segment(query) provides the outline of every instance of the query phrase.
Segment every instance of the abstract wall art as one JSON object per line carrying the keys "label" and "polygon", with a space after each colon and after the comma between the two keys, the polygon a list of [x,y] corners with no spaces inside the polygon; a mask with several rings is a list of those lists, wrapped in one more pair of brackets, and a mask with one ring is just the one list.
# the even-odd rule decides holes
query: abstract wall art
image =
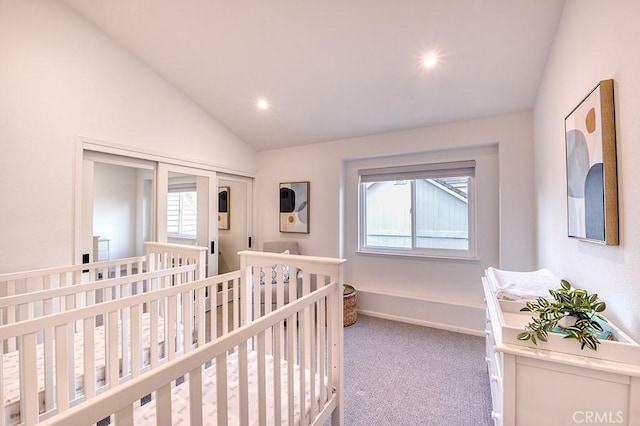
{"label": "abstract wall art", "polygon": [[565,119],[568,235],[580,239],[610,245],[618,245],[618,215],[615,126],[613,80],[604,80],[599,83],[578,105]]}
{"label": "abstract wall art", "polygon": [[288,183],[281,183],[279,187],[279,196],[280,206],[279,210],[280,220],[279,231],[285,233],[309,233],[309,194],[310,186],[309,182],[290,182]]}
{"label": "abstract wall art", "polygon": [[218,187],[218,229],[223,230],[230,230],[230,186]]}

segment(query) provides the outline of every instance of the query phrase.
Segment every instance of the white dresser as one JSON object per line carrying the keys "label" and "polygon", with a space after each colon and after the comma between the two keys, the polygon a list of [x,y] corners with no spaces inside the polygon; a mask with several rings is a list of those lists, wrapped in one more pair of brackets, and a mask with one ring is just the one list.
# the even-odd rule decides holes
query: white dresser
{"label": "white dresser", "polygon": [[618,425],[635,426],[640,425],[640,346],[613,325],[609,324],[617,341],[602,341],[596,352],[586,348],[582,351],[576,339],[564,339],[562,335],[551,333],[548,342],[538,342],[537,346],[529,342],[518,341],[516,337],[531,320],[531,313],[520,312],[523,303],[498,300],[491,284],[482,277],[487,312],[486,337],[486,353],[493,405],[492,417],[496,425],[512,426],[599,425]]}

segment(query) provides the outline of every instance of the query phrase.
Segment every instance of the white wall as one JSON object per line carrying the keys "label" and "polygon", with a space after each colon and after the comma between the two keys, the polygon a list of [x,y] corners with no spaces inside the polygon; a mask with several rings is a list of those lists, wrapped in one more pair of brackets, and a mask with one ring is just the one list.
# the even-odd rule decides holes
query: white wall
{"label": "white wall", "polygon": [[[536,184],[538,256],[540,266],[547,267],[576,286],[598,293],[608,306],[606,314],[635,339],[640,341],[640,317],[636,312],[640,301],[640,195],[637,184],[640,180],[640,145],[637,140],[640,133],[640,60],[637,49],[640,44],[640,27],[637,22],[640,12],[640,3],[634,0],[622,0],[613,2],[569,0],[565,6],[554,45],[539,92],[534,112],[535,142],[535,180]],[[617,144],[620,245],[616,247],[599,245],[568,238],[566,220],[566,192],[564,118],[600,80],[614,79],[614,86]]]}
{"label": "white wall", "polygon": [[[532,154],[532,118],[528,112],[324,143],[258,153],[256,226],[261,240],[294,239],[299,241],[302,253],[323,256],[342,256],[348,259],[345,279],[359,289],[358,308],[379,314],[419,322],[452,328],[481,330],[483,313],[480,280],[483,269],[491,265],[520,270],[531,270],[535,265],[533,177]],[[463,262],[427,259],[418,260],[363,256],[355,253],[354,215],[353,180],[348,177],[350,162],[369,159],[383,165],[387,156],[407,155],[415,157],[418,152],[423,160],[455,157],[460,149],[488,157],[486,162],[495,168],[488,178],[499,185],[499,196],[478,192],[478,198],[487,200],[489,213],[479,223],[483,228],[478,231],[486,237],[480,244],[483,248],[478,262]],[[278,231],[278,183],[291,181],[310,181],[310,234],[283,234]],[[448,315],[453,309],[441,309],[441,305],[471,307],[455,319]],[[406,312],[407,297],[420,300],[419,307]]]}
{"label": "white wall", "polygon": [[73,261],[74,149],[77,135],[174,157],[199,160],[244,174],[254,172],[256,167],[255,151],[134,57],[59,1],[15,0],[0,0],[0,153],[0,193],[4,199],[0,213],[0,272],[67,264]]}
{"label": "white wall", "polygon": [[93,221],[94,235],[109,239],[109,259],[132,257],[136,255],[136,224],[138,199],[137,194],[138,181],[137,170],[133,168],[100,163],[96,163],[94,169],[94,198]]}

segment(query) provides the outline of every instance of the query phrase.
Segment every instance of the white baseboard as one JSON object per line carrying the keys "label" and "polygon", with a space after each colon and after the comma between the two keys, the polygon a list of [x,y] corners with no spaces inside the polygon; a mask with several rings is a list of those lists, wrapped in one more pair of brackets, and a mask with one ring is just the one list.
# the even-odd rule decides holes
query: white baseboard
{"label": "white baseboard", "polygon": [[427,321],[411,318],[371,311],[356,309],[359,315],[369,316],[379,318],[412,324],[454,332],[471,335],[482,337],[485,336],[485,332],[479,330],[464,328],[446,324]]}
{"label": "white baseboard", "polygon": [[477,336],[484,336],[485,308],[472,306],[448,303],[424,299],[411,298],[406,296],[358,290],[357,301],[357,311],[364,315],[414,324]]}

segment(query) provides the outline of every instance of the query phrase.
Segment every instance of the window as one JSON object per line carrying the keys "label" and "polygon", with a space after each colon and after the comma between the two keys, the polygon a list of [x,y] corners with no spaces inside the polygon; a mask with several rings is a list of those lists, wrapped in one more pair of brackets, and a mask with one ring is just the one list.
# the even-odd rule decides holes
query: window
{"label": "window", "polygon": [[193,239],[196,238],[197,222],[197,193],[195,190],[191,191],[176,191],[170,190],[167,196],[167,233],[172,236],[176,237]]}
{"label": "window", "polygon": [[475,258],[474,216],[475,170],[475,161],[455,162],[359,170],[360,216],[360,251],[374,253],[463,258]]}

